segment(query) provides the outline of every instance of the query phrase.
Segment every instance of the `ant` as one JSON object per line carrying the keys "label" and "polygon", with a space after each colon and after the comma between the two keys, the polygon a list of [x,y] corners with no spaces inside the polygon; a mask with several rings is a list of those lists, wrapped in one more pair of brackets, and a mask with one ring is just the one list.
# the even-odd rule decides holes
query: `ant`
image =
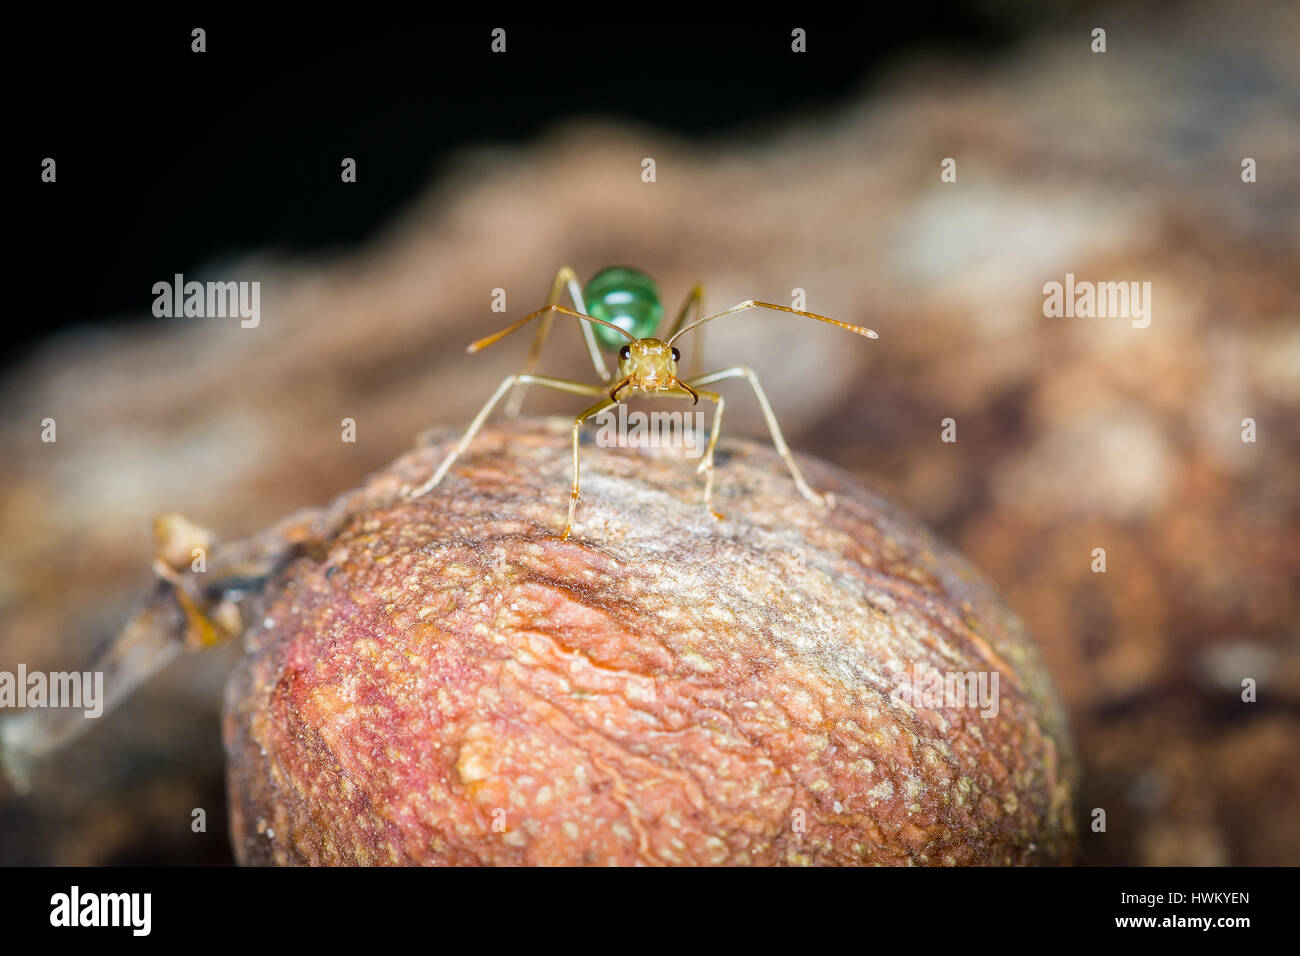
{"label": "ant", "polygon": [[[716,404],[710,439],[697,472],[705,475],[704,503],[716,518],[723,518],[712,506],[713,460],[724,407],[724,397],[703,387],[728,378],[745,377],[755,392],[775,446],[803,497],[819,508],[831,503],[808,486],[788,447],[755,372],[739,365],[698,376],[698,349],[688,379],[679,378],[677,365],[682,355],[672,342],[708,322],[754,308],[770,309],[814,319],[871,338],[879,338],[874,331],[828,317],[750,298],[722,311],[702,317],[704,293],[703,284],[695,283],[665,339],[653,337],[664,315],[656,284],[647,274],[633,268],[617,266],[602,269],[582,289],[573,270],[566,266],[556,272],[547,305],[496,333],[469,344],[467,351],[473,354],[493,344],[537,318],[541,318],[523,371],[507,376],[469,426],[462,438],[425,483],[407,494],[412,500],[429,492],[439,484],[507,392],[512,392],[505,411],[511,418],[517,414],[529,384],[601,399],[575,417],[573,428],[573,480],[567,520],[561,539],[569,539],[579,498],[579,435],[582,424],[637,394],[689,399],[696,405],[703,398]],[[599,385],[533,374],[556,312],[577,318],[595,369],[605,384]],[[607,370],[600,347],[618,350],[617,379]],[[566,287],[577,311],[558,304]],[[694,320],[685,324],[693,310]]]}

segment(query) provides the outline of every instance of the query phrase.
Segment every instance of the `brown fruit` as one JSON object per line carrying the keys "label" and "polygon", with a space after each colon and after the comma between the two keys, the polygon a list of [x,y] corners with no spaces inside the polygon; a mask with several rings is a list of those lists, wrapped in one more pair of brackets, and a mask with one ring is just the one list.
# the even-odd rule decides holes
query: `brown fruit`
{"label": "brown fruit", "polygon": [[[404,456],[336,509],[320,541],[274,579],[228,688],[225,722],[234,845],[240,862],[254,864],[943,864],[1068,862],[1073,854],[1075,768],[1064,718],[1030,638],[978,573],[916,521],[830,466],[807,461],[808,481],[838,499],[832,511],[817,510],[798,494],[778,456],[761,444],[724,440],[717,465],[717,522],[699,503],[701,481],[681,451],[583,447],[584,487],[572,541],[558,540],[568,496],[568,423],[531,421],[487,429],[436,491],[408,503],[398,490],[418,484],[440,461],[448,438]],[[940,674],[998,675],[996,709],[897,693],[926,667]]]}

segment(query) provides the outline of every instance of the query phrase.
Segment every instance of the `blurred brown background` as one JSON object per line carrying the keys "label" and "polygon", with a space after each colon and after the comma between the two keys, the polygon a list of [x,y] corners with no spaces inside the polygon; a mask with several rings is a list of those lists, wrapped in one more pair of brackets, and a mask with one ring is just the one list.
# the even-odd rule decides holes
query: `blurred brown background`
{"label": "blurred brown background", "polygon": [[[998,59],[915,57],[866,88],[850,108],[798,113],[702,144],[644,127],[582,120],[559,124],[527,146],[467,150],[380,239],[309,260],[256,252],[205,277],[262,282],[261,327],[244,331],[234,319],[162,320],[70,332],[39,347],[0,384],[0,614],[0,669],[79,667],[150,585],[149,518],[176,509],[234,539],[303,506],[323,503],[402,451],[430,424],[464,424],[527,350],[524,335],[470,358],[464,344],[541,305],[555,268],[569,263],[584,277],[613,262],[651,271],[672,309],[700,278],[715,310],[750,296],[785,302],[802,287],[809,309],[877,328],[881,340],[863,344],[827,327],[771,315],[710,325],[705,367],[745,363],[758,369],[793,448],[844,465],[931,523],[990,575],[1039,640],[1068,710],[1084,764],[1082,862],[1096,864],[1300,864],[1300,205],[1300,16],[1294,4],[1083,7]],[[0,789],[0,863],[228,862],[217,708],[233,648],[180,661],[42,769],[28,798]],[[1139,330],[1126,319],[1044,318],[1042,285],[1070,272],[1079,280],[1152,282],[1152,324]],[[589,376],[576,330],[564,324],[548,345],[542,367],[555,374]],[[737,388],[726,413],[731,434],[763,435],[753,398]],[[530,409],[571,414],[575,405],[533,391]],[[1240,679],[1258,679],[1259,703],[1240,702]],[[58,420],[58,444],[39,442],[42,418]],[[190,832],[191,808],[208,809],[208,833]],[[1090,52],[1092,27],[1106,27],[1108,53]],[[1258,161],[1258,183],[1241,182],[1242,157]],[[508,316],[489,311],[496,287],[507,290]],[[340,442],[342,418],[357,420],[357,444]],[[1108,832],[1091,833],[1089,812],[1106,809]],[[957,182],[939,181],[943,158],[956,159]],[[957,443],[940,441],[942,419],[956,419]],[[656,159],[657,182],[641,182],[642,158]],[[1240,440],[1245,417],[1257,421],[1258,442]],[[1107,573],[1091,572],[1096,547],[1106,549]]]}

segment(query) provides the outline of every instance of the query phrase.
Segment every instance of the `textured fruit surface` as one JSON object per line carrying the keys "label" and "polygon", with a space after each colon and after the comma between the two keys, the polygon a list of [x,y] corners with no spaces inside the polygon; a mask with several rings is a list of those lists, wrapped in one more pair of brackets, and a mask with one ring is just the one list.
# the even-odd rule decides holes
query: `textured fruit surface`
{"label": "textured fruit surface", "polygon": [[[234,848],[244,864],[939,864],[1068,862],[1072,858],[1074,765],[1065,721],[1028,635],[979,574],[916,521],[836,469],[804,460],[812,486],[835,493],[837,507],[823,512],[802,499],[770,446],[724,438],[717,461],[717,521],[702,507],[695,460],[678,450],[583,447],[583,492],[572,541],[557,539],[568,497],[568,424],[537,420],[487,429],[435,492],[410,502],[398,496],[435,468],[452,433],[444,431],[334,505],[332,526],[277,577],[227,689],[225,725]],[[896,689],[923,669],[999,675],[997,713],[971,706],[916,706]]]}

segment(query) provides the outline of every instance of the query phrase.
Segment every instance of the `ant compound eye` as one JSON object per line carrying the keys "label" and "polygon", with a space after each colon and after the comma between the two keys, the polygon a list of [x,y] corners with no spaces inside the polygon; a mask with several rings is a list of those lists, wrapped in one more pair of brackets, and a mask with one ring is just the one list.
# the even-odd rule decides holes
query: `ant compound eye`
{"label": "ant compound eye", "polygon": [[628,360],[631,355],[630,345],[624,345],[619,352],[620,359],[624,360]]}
{"label": "ant compound eye", "polygon": [[678,348],[672,346],[671,351],[673,361],[675,362],[680,360],[680,352]]}

